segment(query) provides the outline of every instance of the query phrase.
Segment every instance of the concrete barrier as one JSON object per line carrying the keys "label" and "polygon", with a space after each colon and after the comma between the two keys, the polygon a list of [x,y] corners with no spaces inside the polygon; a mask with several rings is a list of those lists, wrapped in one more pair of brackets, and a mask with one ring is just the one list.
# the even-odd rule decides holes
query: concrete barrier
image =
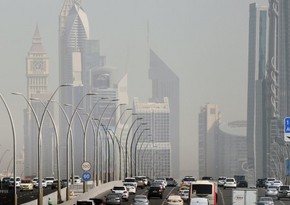
{"label": "concrete barrier", "polygon": [[[114,182],[109,182],[98,186],[89,190],[88,191],[88,192],[72,196],[72,198],[68,201],[61,203],[63,205],[75,205],[77,200],[88,199],[96,196],[105,192],[109,190],[114,186],[118,185],[122,185],[122,181],[112,181]],[[43,204],[46,205],[48,204],[48,200],[50,197],[53,203],[53,204],[57,204],[57,192],[53,192],[55,193],[52,193],[43,197]],[[64,201],[66,198],[66,188],[63,188],[61,191],[62,200]],[[24,205],[37,205],[37,200],[33,200],[33,201],[23,204]]]}

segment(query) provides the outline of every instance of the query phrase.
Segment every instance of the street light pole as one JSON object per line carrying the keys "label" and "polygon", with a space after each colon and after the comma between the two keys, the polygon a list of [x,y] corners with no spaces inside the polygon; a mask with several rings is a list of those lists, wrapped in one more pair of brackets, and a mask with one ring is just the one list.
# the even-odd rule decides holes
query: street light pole
{"label": "street light pole", "polygon": [[139,124],[133,135],[130,146],[130,161],[131,163],[130,168],[130,172],[132,178],[133,175],[133,145],[136,134],[141,126],[146,125],[148,124],[146,123],[143,123]]}
{"label": "street light pole", "polygon": [[13,162],[14,162],[13,166],[14,182],[14,205],[17,205],[17,200],[16,183],[16,135],[15,128],[13,120],[10,109],[9,108],[3,96],[2,95],[1,93],[0,96],[0,97],[2,101],[3,102],[7,112],[9,116],[12,132],[13,138]]}
{"label": "street light pole", "polygon": [[[66,191],[66,199],[67,201],[70,199],[69,182],[69,178],[70,180],[69,175],[69,138],[71,129],[71,125],[74,117],[77,111],[77,110],[82,102],[86,96],[97,95],[94,93],[86,93],[80,100],[74,110],[70,119],[67,133],[67,143],[66,141],[67,147],[67,183],[68,183]],[[71,146],[73,147],[73,142]]]}
{"label": "street light pole", "polygon": [[[144,128],[146,129],[143,129],[141,133],[139,135],[136,142],[135,149],[135,159],[134,157],[135,161],[135,176],[137,173],[137,162],[136,164],[137,160],[137,146],[141,137],[144,132],[144,131],[149,130],[151,129],[147,128]],[[138,161],[138,165],[140,162],[141,161]]]}
{"label": "street light pole", "polygon": [[126,172],[125,170],[125,176],[128,177],[128,140],[130,132],[133,126],[138,120],[142,120],[144,118],[136,118],[133,122],[128,131],[126,139],[125,150],[125,161],[126,159],[125,167]]}
{"label": "street light pole", "polygon": [[[57,129],[56,124],[50,111],[48,109],[47,111],[52,122],[55,134],[56,148],[56,152],[57,168],[57,177],[58,181],[57,192],[57,201],[58,203],[62,202],[61,191],[60,175],[60,171],[59,156],[59,137]],[[45,104],[39,99],[33,98],[30,99],[32,100],[36,100],[39,101],[45,108]]]}
{"label": "street light pole", "polygon": [[43,205],[43,195],[42,178],[42,169],[41,171],[42,165],[42,145],[42,134],[41,136],[43,121],[44,121],[44,117],[48,108],[49,105],[53,98],[56,93],[61,87],[71,86],[73,85],[59,85],[55,90],[49,99],[44,109],[44,111],[41,117],[40,124],[39,123],[38,141],[38,181],[39,179],[38,184],[39,182],[38,187],[38,205]]}

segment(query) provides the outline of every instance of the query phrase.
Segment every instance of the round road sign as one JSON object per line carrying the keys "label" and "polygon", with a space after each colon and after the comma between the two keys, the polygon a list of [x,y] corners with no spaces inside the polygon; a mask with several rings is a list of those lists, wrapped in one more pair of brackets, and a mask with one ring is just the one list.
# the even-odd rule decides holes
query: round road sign
{"label": "round road sign", "polygon": [[89,181],[91,178],[91,174],[88,172],[84,172],[82,175],[82,179],[85,181]]}
{"label": "round road sign", "polygon": [[82,163],[82,170],[87,171],[89,171],[91,168],[91,164],[87,161],[86,161]]}

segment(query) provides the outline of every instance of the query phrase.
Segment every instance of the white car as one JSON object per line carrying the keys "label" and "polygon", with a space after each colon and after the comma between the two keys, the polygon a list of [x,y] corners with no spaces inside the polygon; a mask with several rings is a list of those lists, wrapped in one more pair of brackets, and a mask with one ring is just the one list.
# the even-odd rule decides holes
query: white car
{"label": "white car", "polygon": [[191,176],[185,176],[182,180],[182,184],[189,185],[193,182],[196,181],[195,177]]}
{"label": "white car", "polygon": [[266,187],[271,186],[274,181],[276,181],[276,179],[274,178],[267,178],[265,182],[265,188],[268,188]]}
{"label": "white car", "polygon": [[179,193],[179,194],[184,201],[187,201],[189,197],[189,190],[187,189],[182,189],[184,190],[180,190]]}
{"label": "white car", "polygon": [[124,182],[123,185],[126,186],[127,190],[128,190],[129,194],[136,194],[136,188],[134,184],[130,182]]}
{"label": "white car", "polygon": [[146,195],[136,195],[133,200],[133,205],[149,205],[149,201]]}
{"label": "white car", "polygon": [[54,177],[45,177],[44,179],[46,180],[47,186],[51,186],[53,182],[55,179]]}
{"label": "white car", "polygon": [[183,205],[183,201],[181,197],[178,195],[170,195],[167,199],[167,205]]}
{"label": "white car", "polygon": [[265,196],[273,197],[277,197],[278,193],[278,191],[277,187],[273,186],[268,186],[266,190],[265,191]]}
{"label": "white car", "polygon": [[163,181],[165,188],[167,185],[167,183],[166,178],[162,177],[157,177],[159,178],[155,178],[154,181]]}
{"label": "white car", "polygon": [[274,180],[276,181],[273,181],[271,186],[273,186],[277,188],[277,189],[281,186],[283,185],[282,181],[278,180]]}
{"label": "white car", "polygon": [[134,184],[137,189],[137,182],[135,178],[133,177],[128,177],[124,179],[123,183],[126,182],[130,182]]}
{"label": "white car", "polygon": [[166,185],[164,181],[165,180],[160,179],[156,179],[152,182],[154,183],[158,183],[161,184],[162,188],[165,189],[166,189]]}
{"label": "white car", "polygon": [[224,186],[224,189],[229,188],[236,188],[237,186],[237,184],[235,178],[226,178],[223,188]]}
{"label": "white car", "polygon": [[23,178],[25,179],[21,179],[20,190],[21,191],[23,191],[28,190],[33,191],[33,186],[32,179],[30,178]]}
{"label": "white car", "polygon": [[[16,188],[20,188],[21,182],[21,178],[20,177],[16,177],[15,181],[16,183]],[[9,187],[14,187],[14,177],[11,177],[9,181]]]}
{"label": "white car", "polygon": [[126,200],[127,202],[129,199],[129,192],[127,190],[126,186],[115,186],[111,189],[112,193],[122,194],[122,199]]}
{"label": "white car", "polygon": [[82,182],[82,180],[80,176],[76,175],[74,177],[74,183],[77,184],[81,184]]}
{"label": "white car", "polygon": [[218,178],[218,186],[223,186],[225,181],[226,177],[221,176],[221,177]]}
{"label": "white car", "polygon": [[[47,187],[47,183],[45,179],[42,179],[42,187],[45,188]],[[35,185],[33,186],[38,187],[39,184],[38,179],[39,178],[33,178],[36,179]]]}

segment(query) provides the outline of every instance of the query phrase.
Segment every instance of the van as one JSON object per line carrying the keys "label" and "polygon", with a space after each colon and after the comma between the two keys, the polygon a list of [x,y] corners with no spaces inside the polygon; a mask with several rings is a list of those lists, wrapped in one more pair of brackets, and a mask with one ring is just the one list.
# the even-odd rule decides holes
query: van
{"label": "van", "polygon": [[191,198],[190,201],[190,205],[209,205],[209,203],[208,199],[204,198]]}

